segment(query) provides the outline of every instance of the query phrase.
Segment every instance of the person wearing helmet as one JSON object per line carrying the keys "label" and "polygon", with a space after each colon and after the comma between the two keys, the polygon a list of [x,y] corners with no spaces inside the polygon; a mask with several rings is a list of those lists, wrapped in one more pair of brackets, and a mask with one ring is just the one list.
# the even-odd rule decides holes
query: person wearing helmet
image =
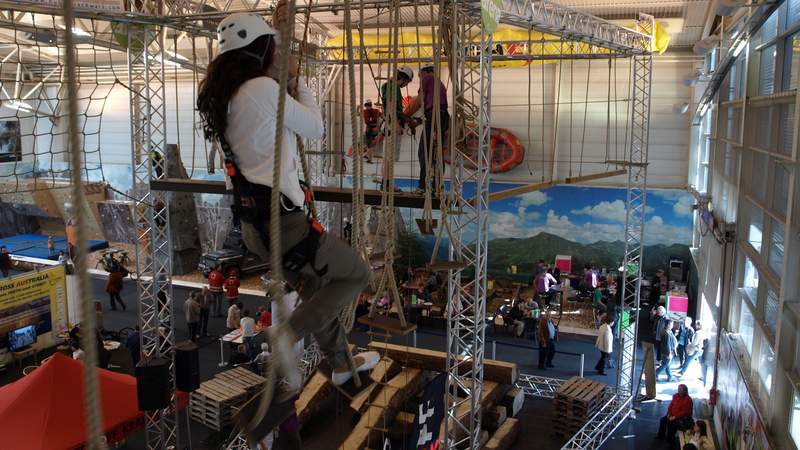
{"label": "person wearing helmet", "polygon": [[[441,139],[444,144],[446,134],[449,128],[450,117],[448,111],[447,90],[435,73],[433,63],[427,63],[422,66],[419,72],[420,86],[418,95],[404,113],[409,118],[424,106],[425,125],[423,133],[419,143],[418,154],[420,169],[419,187],[418,192],[426,191],[427,157],[431,157],[432,179],[434,190],[437,185],[435,168],[437,163],[436,146],[430,143]],[[433,129],[434,99],[436,82],[439,86],[439,117],[438,130]]]}
{"label": "person wearing helmet", "polygon": [[[408,66],[402,66],[398,68],[394,78],[387,80],[380,88],[380,93],[387,124],[385,131],[386,134],[396,131],[396,137],[394,141],[395,162],[398,160],[399,152],[402,139],[402,129],[406,126],[407,118],[403,113],[402,98],[403,100],[402,88],[406,87],[413,79],[413,72]],[[387,166],[384,159],[384,165],[381,170],[383,179],[382,183],[387,183],[388,173],[386,173]],[[395,103],[394,118],[389,113],[389,108]]]}
{"label": "person wearing helmet", "polygon": [[[324,134],[324,125],[321,113],[312,93],[302,78],[298,80],[296,98],[286,96],[282,146],[275,149],[279,84],[268,76],[278,58],[275,54],[275,30],[260,17],[251,13],[235,13],[222,20],[218,27],[219,53],[208,66],[206,75],[200,85],[197,105],[206,139],[218,140],[225,154],[226,165],[234,193],[234,210],[241,220],[242,238],[248,249],[269,261],[268,229],[271,214],[280,214],[280,235],[285,277],[288,285],[297,288],[303,301],[286,322],[268,329],[267,337],[281,375],[288,381],[288,392],[296,392],[302,384],[296,353],[292,350],[295,342],[309,334],[314,336],[333,371],[331,378],[338,384],[343,384],[352,376],[348,364],[349,355],[345,333],[338,319],[341,309],[354,301],[368,284],[370,268],[355,251],[342,241],[327,233],[302,211],[307,198],[297,175],[301,163],[297,147],[297,136],[309,139],[321,139]],[[281,211],[270,211],[270,201],[273,170],[280,170]],[[352,359],[359,370],[366,370],[377,361],[376,355],[359,355]],[[285,17],[286,1],[282,0],[276,8],[275,25],[294,21],[294,17]],[[275,150],[282,153],[281,167],[273,167]]]}
{"label": "person wearing helmet", "polygon": [[377,139],[380,133],[380,125],[383,115],[380,110],[374,108],[370,99],[364,102],[364,108],[362,113],[365,126],[365,144],[366,150],[365,157],[368,163],[372,163],[372,158],[376,144],[377,146]]}

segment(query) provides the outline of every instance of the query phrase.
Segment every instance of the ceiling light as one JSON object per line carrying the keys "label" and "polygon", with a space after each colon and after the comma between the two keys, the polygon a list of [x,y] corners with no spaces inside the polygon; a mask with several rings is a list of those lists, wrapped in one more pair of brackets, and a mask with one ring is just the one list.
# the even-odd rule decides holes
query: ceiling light
{"label": "ceiling light", "polygon": [[[84,30],[79,27],[72,27],[72,33],[77,36],[82,37],[90,37],[91,35],[90,33]],[[58,25],[58,26],[61,30],[65,30],[66,26],[62,25]]]}

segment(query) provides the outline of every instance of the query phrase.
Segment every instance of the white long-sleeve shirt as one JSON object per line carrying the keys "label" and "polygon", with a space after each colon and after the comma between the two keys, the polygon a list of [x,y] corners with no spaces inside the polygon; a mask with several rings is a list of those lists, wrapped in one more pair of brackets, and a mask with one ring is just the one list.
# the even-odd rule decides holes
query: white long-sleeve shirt
{"label": "white long-sleeve shirt", "polygon": [[[267,77],[258,77],[248,81],[241,86],[230,101],[227,118],[228,122],[225,137],[234,154],[235,161],[245,178],[251,182],[272,187],[275,137],[279,87],[276,81]],[[298,83],[298,92],[297,99],[286,96],[282,149],[280,191],[296,205],[304,205],[304,194],[299,183],[298,170],[301,166],[295,135],[310,139],[321,139],[324,134],[324,126],[321,113],[312,93],[306,85],[305,80],[301,79]]]}

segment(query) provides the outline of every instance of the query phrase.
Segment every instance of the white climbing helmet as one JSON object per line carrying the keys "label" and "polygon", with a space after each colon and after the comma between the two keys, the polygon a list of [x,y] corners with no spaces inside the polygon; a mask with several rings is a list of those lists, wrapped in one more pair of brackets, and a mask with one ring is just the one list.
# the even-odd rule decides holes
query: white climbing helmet
{"label": "white climbing helmet", "polygon": [[434,70],[435,66],[433,62],[426,62],[428,63],[423,63],[420,67],[420,71],[429,70]]}
{"label": "white climbing helmet", "polygon": [[398,74],[403,73],[409,80],[413,80],[413,71],[410,67],[406,66],[401,66],[398,70]]}
{"label": "white climbing helmet", "polygon": [[275,31],[261,16],[251,13],[236,13],[228,16],[219,23],[217,29],[219,48],[219,54],[242,48],[250,44],[259,37],[266,35],[276,35]]}

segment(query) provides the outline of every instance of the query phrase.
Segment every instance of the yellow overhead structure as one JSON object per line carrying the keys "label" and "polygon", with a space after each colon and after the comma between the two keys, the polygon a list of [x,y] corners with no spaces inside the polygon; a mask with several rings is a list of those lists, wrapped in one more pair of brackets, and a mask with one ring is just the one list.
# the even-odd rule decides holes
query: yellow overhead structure
{"label": "yellow overhead structure", "polygon": [[[571,55],[603,54],[610,52],[607,49],[580,41],[563,41],[557,36],[536,31],[530,31],[516,27],[500,26],[493,35],[495,55],[525,55],[561,57]],[[398,59],[429,59],[433,57],[432,37],[430,33],[408,31],[399,33]],[[380,33],[363,34],[366,62],[392,59],[388,34]],[[340,34],[329,39],[325,44],[328,59],[343,59],[345,54],[343,50],[345,43],[345,34]],[[654,53],[662,54],[667,50],[670,40],[670,35],[660,23],[656,21],[653,48]],[[499,59],[492,62],[494,68],[511,67],[525,67],[532,61]],[[353,41],[360,42],[361,36],[354,30]],[[633,29],[638,28],[637,24],[633,24],[629,27]]]}

